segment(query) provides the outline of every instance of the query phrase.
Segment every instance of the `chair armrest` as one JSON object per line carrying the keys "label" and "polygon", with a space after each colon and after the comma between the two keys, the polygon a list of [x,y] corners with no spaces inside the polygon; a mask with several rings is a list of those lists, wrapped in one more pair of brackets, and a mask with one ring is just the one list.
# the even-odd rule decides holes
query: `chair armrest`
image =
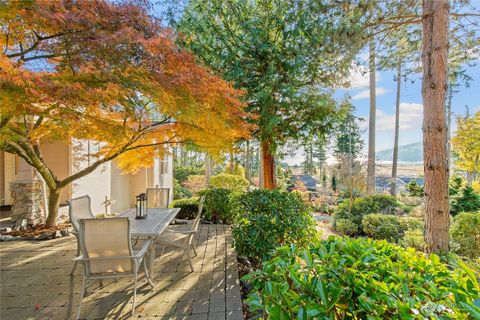
{"label": "chair armrest", "polygon": [[141,259],[145,254],[149,247],[152,242],[152,240],[145,240],[142,247],[133,257],[136,259]]}

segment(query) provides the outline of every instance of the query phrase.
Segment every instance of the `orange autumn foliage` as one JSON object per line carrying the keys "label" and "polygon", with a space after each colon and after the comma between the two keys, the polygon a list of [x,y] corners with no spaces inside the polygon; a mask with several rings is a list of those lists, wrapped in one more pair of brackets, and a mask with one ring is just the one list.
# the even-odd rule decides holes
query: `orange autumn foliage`
{"label": "orange autumn foliage", "polygon": [[[245,122],[247,115],[239,99],[243,93],[198,63],[191,54],[176,46],[176,34],[148,14],[148,8],[137,1],[128,2],[90,1],[63,1],[37,0],[33,1],[10,1],[0,7],[0,47],[3,51],[0,55],[0,149],[19,155],[42,174],[51,192],[64,187],[76,179],[92,171],[102,163],[114,159],[127,171],[134,171],[143,166],[150,166],[153,156],[167,152],[166,144],[182,142],[192,143],[216,153],[228,149],[236,140],[249,137],[251,126]],[[73,139],[87,139],[101,142],[96,162],[61,181],[44,165],[39,145],[41,141],[61,141],[70,145]]]}

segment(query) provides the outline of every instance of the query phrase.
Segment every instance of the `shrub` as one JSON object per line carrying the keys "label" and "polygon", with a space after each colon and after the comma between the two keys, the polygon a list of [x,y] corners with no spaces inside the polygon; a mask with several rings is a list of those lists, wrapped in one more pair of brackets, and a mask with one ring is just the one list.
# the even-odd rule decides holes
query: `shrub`
{"label": "shrub", "polygon": [[425,250],[425,246],[424,235],[423,231],[419,229],[409,229],[405,231],[404,230],[404,235],[403,239],[400,240],[400,244],[404,247],[410,247],[421,251]]}
{"label": "shrub", "polygon": [[450,213],[454,216],[461,212],[471,212],[475,211],[480,210],[480,195],[474,192],[471,186],[467,185],[463,187],[456,193],[450,197]]}
{"label": "shrub", "polygon": [[413,207],[417,207],[423,204],[424,200],[424,198],[423,197],[411,196],[403,194],[399,194],[398,196],[397,194],[397,199],[402,203],[408,206]]}
{"label": "shrub", "polygon": [[423,197],[424,195],[424,187],[421,185],[417,184],[416,180],[412,180],[404,186],[409,196],[416,197]]}
{"label": "shrub", "polygon": [[232,174],[230,171],[230,166],[228,163],[221,172],[225,174],[230,174],[239,176],[245,178],[245,168],[239,163],[235,163]]}
{"label": "shrub", "polygon": [[200,167],[192,166],[184,166],[176,165],[173,170],[174,178],[181,184],[187,180],[189,176],[196,175],[201,175],[204,173],[204,169]]}
{"label": "shrub", "polygon": [[363,228],[363,232],[368,236],[375,239],[384,239],[390,242],[396,242],[400,240],[403,235],[403,231],[398,220],[398,217],[393,215],[377,214],[369,214],[364,216],[362,222]]}
{"label": "shrub", "polygon": [[362,220],[364,215],[372,213],[376,213],[393,214],[400,210],[401,205],[395,197],[389,195],[379,194],[375,194],[364,197],[355,199],[352,204],[351,209],[350,208],[350,201],[347,199],[338,205],[333,217],[333,224],[336,231],[336,221],[339,219],[348,219],[358,226],[358,230],[357,234],[362,234],[363,227],[362,226]]}
{"label": "shrub", "polygon": [[222,173],[211,177],[210,182],[210,186],[216,188],[221,188],[230,190],[236,192],[242,192],[246,190],[249,185],[249,181],[245,178],[241,176],[232,174]]}
{"label": "shrub", "polygon": [[311,215],[309,210],[300,197],[294,194],[275,190],[271,191],[265,190],[255,190],[241,195],[236,198],[235,205],[235,215],[232,233],[235,248],[238,254],[251,258],[255,261],[266,258],[276,247],[287,244],[294,243],[300,245],[304,245],[318,237],[318,234],[315,228],[316,224]]}
{"label": "shrub", "polygon": [[404,231],[411,230],[418,230],[423,231],[424,229],[424,221],[420,218],[415,217],[411,216],[403,216],[398,218],[398,221],[402,230]]}
{"label": "shrub", "polygon": [[183,219],[194,219],[198,212],[198,206],[199,198],[197,197],[194,197],[190,198],[186,198],[174,200],[172,203],[172,207],[176,208],[180,208],[180,210],[176,217],[176,218]]}
{"label": "shrub", "polygon": [[263,310],[267,319],[456,319],[473,319],[480,313],[479,300],[480,286],[472,268],[452,256],[445,263],[436,255],[427,256],[412,249],[405,249],[387,242],[360,238],[356,239],[336,237],[331,237],[305,249],[300,249],[295,246],[279,248],[271,260],[264,262],[262,269],[243,277],[253,288],[247,300],[252,311]]}
{"label": "shrub", "polygon": [[192,196],[192,193],[186,188],[179,184],[178,180],[174,179],[173,183],[174,189],[173,193],[174,199],[188,198]]}
{"label": "shrub", "polygon": [[358,226],[348,219],[338,219],[336,222],[336,231],[344,235],[348,235],[350,236],[354,235],[358,233]]}
{"label": "shrub", "polygon": [[475,213],[461,213],[454,218],[450,230],[452,241],[452,248],[458,253],[473,258],[480,257],[480,212]]}
{"label": "shrub", "polygon": [[204,212],[205,218],[215,223],[221,222],[226,223],[230,223],[232,220],[231,196],[232,192],[229,190],[220,188],[206,189],[199,194],[205,195]]}
{"label": "shrub", "polygon": [[184,183],[183,181],[183,186],[187,188],[190,192],[194,194],[198,194],[201,190],[203,190],[207,188],[206,180],[206,176],[204,175],[190,175]]}

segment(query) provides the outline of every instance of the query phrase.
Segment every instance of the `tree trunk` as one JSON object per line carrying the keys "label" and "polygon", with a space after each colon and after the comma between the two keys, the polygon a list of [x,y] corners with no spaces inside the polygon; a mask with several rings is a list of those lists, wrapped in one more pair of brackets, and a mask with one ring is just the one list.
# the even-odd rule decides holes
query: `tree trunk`
{"label": "tree trunk", "polygon": [[51,189],[49,190],[48,201],[48,215],[46,221],[46,227],[52,227],[56,225],[58,214],[58,209],[59,209],[61,189],[56,188],[58,189]]}
{"label": "tree trunk", "polygon": [[205,170],[206,182],[207,186],[210,186],[210,180],[212,173],[212,161],[210,156],[207,152],[205,155]]}
{"label": "tree trunk", "polygon": [[263,189],[272,190],[276,188],[275,175],[275,169],[274,156],[271,149],[272,148],[271,139],[266,139],[262,141],[262,165],[263,185]]}
{"label": "tree trunk", "polygon": [[390,193],[395,196],[396,192],[396,180],[397,176],[398,154],[399,132],[400,102],[401,80],[401,59],[399,59],[397,65],[397,73],[396,108],[395,129],[394,146],[392,164],[392,171],[391,188]]}
{"label": "tree trunk", "polygon": [[376,74],[375,51],[375,39],[371,38],[369,46],[369,72],[370,84],[369,88],[370,92],[370,102],[369,125],[369,138],[368,151],[367,174],[367,193],[375,193],[375,138],[376,116]]}
{"label": "tree trunk", "polygon": [[251,159],[250,145],[248,140],[247,139],[246,145],[246,149],[245,166],[245,176],[248,181],[251,181]]}
{"label": "tree trunk", "polygon": [[422,66],[423,70],[422,91],[424,111],[423,128],[424,160],[425,190],[425,239],[427,252],[445,252],[449,250],[449,233],[448,170],[447,139],[447,132],[445,114],[445,98],[447,82],[448,61],[447,63],[448,51],[449,0],[424,0],[422,24],[423,28],[422,53]]}

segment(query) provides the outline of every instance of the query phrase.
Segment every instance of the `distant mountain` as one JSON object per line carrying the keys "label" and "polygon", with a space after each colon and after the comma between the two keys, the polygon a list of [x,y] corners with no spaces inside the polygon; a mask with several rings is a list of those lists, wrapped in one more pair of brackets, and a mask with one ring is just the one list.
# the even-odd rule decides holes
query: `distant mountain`
{"label": "distant mountain", "polygon": [[[423,142],[416,142],[418,143],[406,144],[408,145],[399,146],[399,151],[398,162],[423,162]],[[384,161],[393,161],[393,148],[389,149],[383,150],[376,153],[377,160]]]}

